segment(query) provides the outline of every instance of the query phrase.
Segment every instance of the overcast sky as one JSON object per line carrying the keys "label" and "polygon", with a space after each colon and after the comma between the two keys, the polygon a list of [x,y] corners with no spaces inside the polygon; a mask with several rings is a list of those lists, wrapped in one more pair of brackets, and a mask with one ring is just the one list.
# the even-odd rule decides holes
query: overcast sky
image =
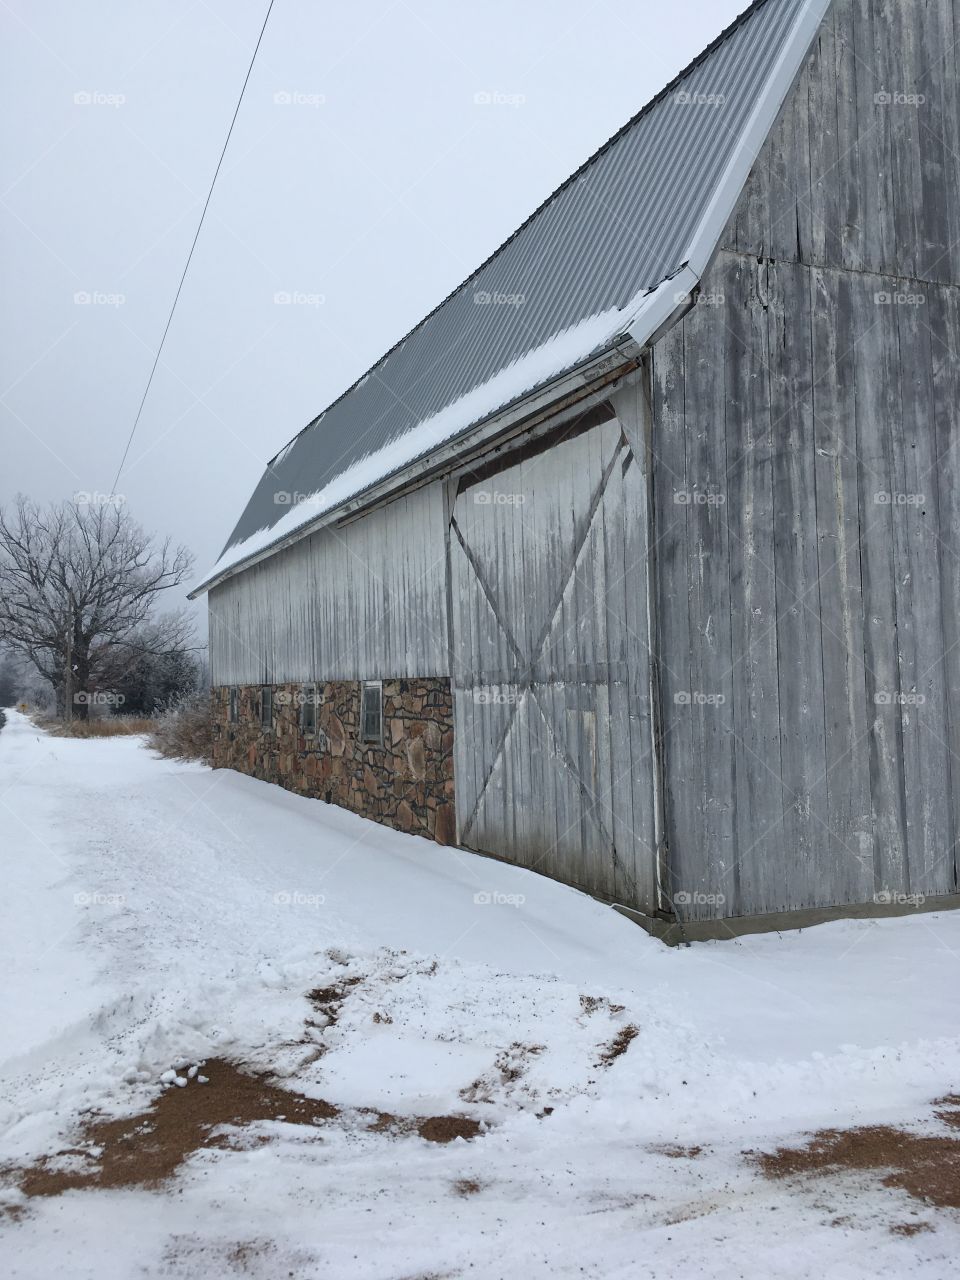
{"label": "overcast sky", "polygon": [[[158,370],[118,490],[142,525],[188,544],[202,572],[213,563],[269,458],[489,255],[550,192],[747,6],[745,0],[598,0],[399,0],[361,4],[314,0],[276,0]],[[20,491],[44,501],[111,489],[266,9],[268,0],[0,0],[2,288],[0,292],[0,503]]]}

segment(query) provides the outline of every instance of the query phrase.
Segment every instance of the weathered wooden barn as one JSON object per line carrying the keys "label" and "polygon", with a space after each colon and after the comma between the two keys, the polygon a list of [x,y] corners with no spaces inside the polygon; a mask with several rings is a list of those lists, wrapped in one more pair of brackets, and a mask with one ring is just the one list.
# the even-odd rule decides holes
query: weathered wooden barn
{"label": "weathered wooden barn", "polygon": [[202,591],[208,590],[218,761],[390,823],[537,869],[647,917],[691,923],[944,902],[956,891],[960,816],[960,0],[759,0],[558,190],[485,264],[272,460]]}

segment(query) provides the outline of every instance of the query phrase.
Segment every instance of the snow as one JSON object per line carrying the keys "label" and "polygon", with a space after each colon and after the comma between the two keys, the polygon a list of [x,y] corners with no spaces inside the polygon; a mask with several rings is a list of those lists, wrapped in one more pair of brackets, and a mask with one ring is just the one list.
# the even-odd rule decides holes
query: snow
{"label": "snow", "polygon": [[[83,1190],[22,1204],[15,1190],[0,1191],[0,1269],[13,1277],[357,1277],[764,1277],[945,1277],[955,1273],[958,1220],[856,1174],[806,1187],[763,1180],[741,1153],[788,1143],[821,1126],[884,1123],[930,1126],[930,1100],[957,1090],[960,1061],[956,1014],[960,912],[837,925],[670,950],[592,898],[520,869],[386,830],[352,815],[234,773],[157,760],[138,739],[51,739],[14,711],[0,735],[5,893],[0,898],[0,941],[5,974],[0,1015],[0,1167],[64,1148],[83,1110],[136,1115],[164,1086],[200,1089],[204,1060],[225,1055],[341,1106],[409,1115],[464,1113],[484,1122],[482,1137],[437,1147],[412,1134],[373,1133],[346,1121],[315,1130],[273,1121],[256,1126],[264,1141],[194,1154],[165,1189]],[[325,1026],[306,993],[336,983],[346,992],[336,1018]],[[639,1031],[623,1055],[602,1066],[602,1051],[628,1025]],[[891,1233],[891,1225],[911,1221],[934,1228],[908,1239]],[[666,1153],[672,1144],[704,1148],[695,1160]]]}
{"label": "snow", "polygon": [[[356,461],[319,490],[304,495],[277,520],[226,549],[213,566],[192,589],[194,593],[205,589],[216,577],[293,533],[426,454],[476,423],[587,359],[593,353],[605,347],[634,324],[638,312],[657,291],[644,290],[625,309],[613,308],[588,318],[555,335],[548,342],[522,356],[488,380],[379,449]],[[296,442],[296,437],[274,458],[272,466],[282,462]]]}

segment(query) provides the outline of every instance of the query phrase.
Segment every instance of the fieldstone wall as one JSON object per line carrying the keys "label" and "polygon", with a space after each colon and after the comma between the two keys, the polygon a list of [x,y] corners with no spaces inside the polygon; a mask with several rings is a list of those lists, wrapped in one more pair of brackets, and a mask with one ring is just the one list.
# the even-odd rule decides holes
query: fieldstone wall
{"label": "fieldstone wall", "polygon": [[383,680],[383,744],[360,741],[360,681],[317,682],[317,733],[305,735],[300,724],[304,685],[287,683],[274,685],[272,727],[264,729],[260,721],[261,686],[238,686],[238,722],[229,721],[230,689],[226,686],[214,688],[214,767],[228,767],[345,808],[399,830],[433,838],[443,844],[455,844],[452,695],[448,678]]}

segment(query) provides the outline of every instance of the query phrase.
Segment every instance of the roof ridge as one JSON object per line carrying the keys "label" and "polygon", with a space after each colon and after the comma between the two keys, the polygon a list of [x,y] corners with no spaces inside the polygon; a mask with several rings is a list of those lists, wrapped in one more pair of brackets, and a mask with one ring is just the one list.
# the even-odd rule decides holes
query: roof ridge
{"label": "roof ridge", "polygon": [[465,288],[563,192],[596,162],[721,45],[770,0],[754,0],[707,46],[668,83],[650,99],[612,135],[593,152],[529,214],[523,222],[466,277],[373,363],[318,414],[294,434],[266,463],[268,468],[306,432],[319,423],[329,411],[353,391],[453,298]]}

